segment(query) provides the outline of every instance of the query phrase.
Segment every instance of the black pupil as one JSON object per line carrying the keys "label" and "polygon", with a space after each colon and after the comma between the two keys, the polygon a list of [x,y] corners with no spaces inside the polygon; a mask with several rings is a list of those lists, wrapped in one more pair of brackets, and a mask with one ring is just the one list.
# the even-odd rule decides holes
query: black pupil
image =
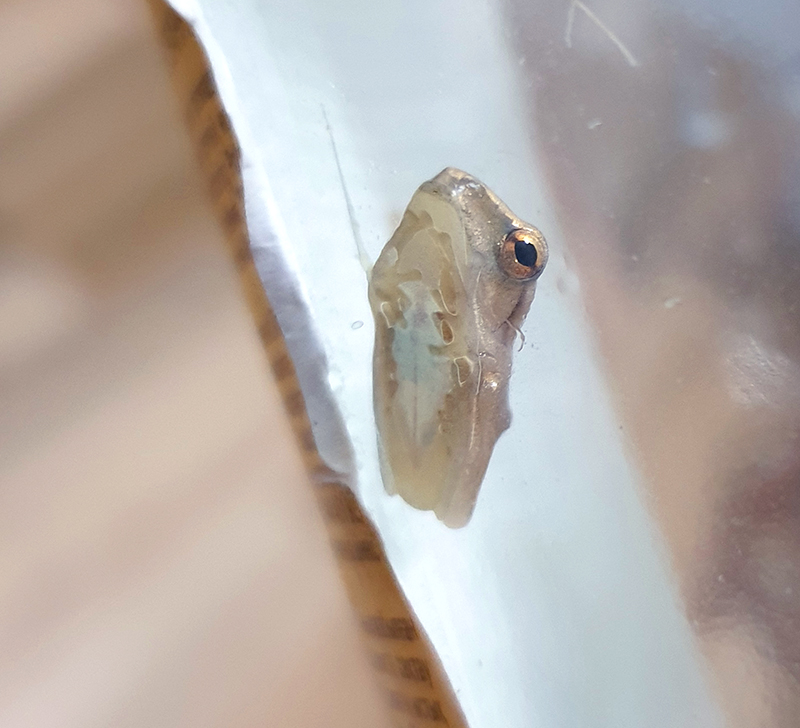
{"label": "black pupil", "polygon": [[515,255],[517,260],[521,265],[532,268],[536,265],[538,254],[534,244],[519,239],[515,241]]}

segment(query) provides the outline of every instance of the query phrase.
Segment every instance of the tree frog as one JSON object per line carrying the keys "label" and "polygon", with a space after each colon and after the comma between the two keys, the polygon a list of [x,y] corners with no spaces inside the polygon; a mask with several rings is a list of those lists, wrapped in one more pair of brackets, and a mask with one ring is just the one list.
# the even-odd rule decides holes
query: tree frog
{"label": "tree frog", "polygon": [[376,324],[373,366],[374,402],[382,476],[387,492],[398,494],[414,508],[433,511],[448,527],[458,528],[469,522],[495,443],[510,424],[508,393],[513,343],[533,300],[536,283],[548,260],[548,245],[538,229],[516,217],[486,186],[465,172],[449,167],[416,190],[399,225],[378,258],[369,276],[369,300]]}

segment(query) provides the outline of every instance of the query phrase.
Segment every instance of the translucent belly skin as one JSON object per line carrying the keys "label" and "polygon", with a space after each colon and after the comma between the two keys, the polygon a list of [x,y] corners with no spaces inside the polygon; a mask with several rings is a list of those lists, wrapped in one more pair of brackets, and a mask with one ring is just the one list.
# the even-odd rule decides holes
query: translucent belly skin
{"label": "translucent belly skin", "polygon": [[507,389],[514,337],[530,306],[536,281],[510,280],[497,263],[497,247],[509,230],[532,227],[514,217],[502,203],[477,180],[457,170],[447,169],[416,192],[397,230],[385,247],[372,270],[369,294],[375,320],[374,397],[383,480],[388,493],[396,493],[416,509],[431,510],[448,526],[461,527],[469,521],[495,442],[510,423]]}

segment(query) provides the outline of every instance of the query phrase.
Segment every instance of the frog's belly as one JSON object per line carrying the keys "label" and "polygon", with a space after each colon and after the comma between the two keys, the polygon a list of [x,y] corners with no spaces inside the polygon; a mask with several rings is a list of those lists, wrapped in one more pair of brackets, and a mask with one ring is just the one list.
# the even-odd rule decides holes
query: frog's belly
{"label": "frog's belly", "polygon": [[410,453],[415,461],[419,461],[421,453],[430,446],[440,427],[440,414],[444,406],[446,396],[452,389],[452,358],[442,352],[443,344],[440,328],[437,324],[436,315],[441,313],[434,300],[421,282],[413,281],[399,285],[412,303],[403,320],[392,328],[392,342],[391,351],[395,366],[394,374],[397,387],[393,400],[393,419],[408,443]]}
{"label": "frog's belly", "polygon": [[471,415],[462,405],[463,396],[475,386],[474,373],[447,320],[455,324],[452,314],[442,311],[441,297],[425,282],[412,280],[397,283],[397,301],[402,301],[402,315],[376,317],[375,393],[383,476],[388,491],[400,494],[411,506],[431,511],[441,505],[444,493],[452,486],[453,472],[461,458],[456,451],[464,438],[457,434],[470,421]]}

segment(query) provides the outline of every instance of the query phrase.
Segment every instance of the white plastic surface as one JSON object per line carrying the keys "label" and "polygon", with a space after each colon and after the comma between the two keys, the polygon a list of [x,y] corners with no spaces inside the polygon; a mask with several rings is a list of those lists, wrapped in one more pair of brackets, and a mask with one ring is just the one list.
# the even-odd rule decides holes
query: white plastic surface
{"label": "white plastic surface", "polygon": [[[243,150],[248,213],[254,246],[265,284],[295,357],[323,456],[340,472],[353,472],[355,489],[379,529],[394,569],[441,657],[472,728],[714,726],[720,722],[654,526],[645,509],[620,423],[616,420],[588,332],[578,278],[565,264],[560,231],[519,101],[525,59],[514,54],[495,6],[480,0],[384,2],[182,0],[173,4],[193,22],[208,51]],[[524,328],[527,344],[515,357],[511,388],[512,426],[497,445],[470,525],[456,532],[384,493],[378,469],[371,398],[372,321],[361,267],[330,138],[337,146],[359,233],[374,260],[417,186],[446,166],[460,167],[486,182],[516,214],[538,226],[547,236],[552,255]]]}

